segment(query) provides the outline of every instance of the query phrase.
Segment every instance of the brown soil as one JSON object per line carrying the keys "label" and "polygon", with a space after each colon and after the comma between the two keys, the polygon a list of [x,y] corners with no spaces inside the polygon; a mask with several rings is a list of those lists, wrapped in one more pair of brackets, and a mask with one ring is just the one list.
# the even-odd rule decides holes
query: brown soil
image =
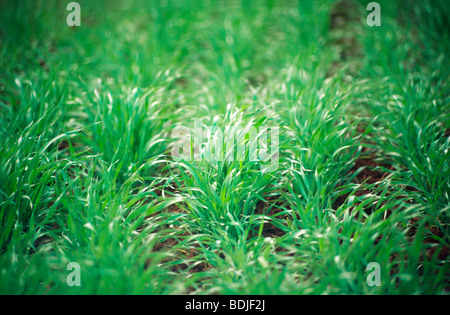
{"label": "brown soil", "polygon": [[[58,145],[57,149],[60,151],[64,150],[69,148],[69,143],[67,139],[63,139]],[[78,148],[82,147],[82,144],[74,142],[71,139],[71,144],[73,148]]]}
{"label": "brown soil", "polygon": [[444,137],[445,137],[449,138],[450,136],[450,129],[446,129],[445,134],[444,132]]}
{"label": "brown soil", "polygon": [[[445,239],[445,235],[437,226],[433,226],[428,223],[425,223],[425,229],[429,232],[429,236],[425,237],[424,242],[426,244],[439,244],[439,241],[433,238],[432,236],[436,236],[442,239]],[[409,223],[409,229],[407,235],[413,240],[417,233],[417,228],[420,223],[421,218],[416,217],[411,219]],[[449,256],[449,248],[446,244],[446,246],[442,246],[437,256],[437,259],[442,260],[446,260]],[[427,250],[426,254],[426,258],[430,261],[436,251],[440,247],[432,247]]]}
{"label": "brown soil", "polygon": [[[195,260],[200,253],[198,249],[198,245],[190,245],[189,248],[185,248],[175,249],[175,257],[167,258],[163,260],[164,263],[168,263],[180,260],[185,260],[186,262],[175,264],[170,267],[171,271],[176,272],[184,271],[189,269],[189,273],[195,273],[209,270],[211,266],[208,262]],[[255,214],[272,217],[278,214],[282,211],[277,207],[270,208],[273,203],[280,205],[276,197],[268,197],[265,202],[259,201],[256,206]],[[176,235],[156,244],[153,249],[153,252],[159,252],[172,250],[186,237],[190,235],[187,231],[183,233]],[[282,236],[286,233],[271,223],[266,221],[263,226],[262,237],[278,237]],[[172,213],[183,213],[183,210],[179,204],[173,204],[166,209],[167,212]],[[145,266],[147,268],[151,260],[147,260]],[[286,215],[281,215],[280,218],[286,217]]]}
{"label": "brown soil", "polygon": [[[389,174],[389,170],[393,170],[393,167],[380,163],[375,155],[369,155],[358,159],[350,172],[352,174],[361,167],[365,168],[356,176],[355,180],[359,183],[374,184],[384,179]],[[429,231],[429,236],[425,237],[424,242],[426,244],[433,244],[437,245],[426,250],[426,252],[420,256],[420,260],[431,260],[436,251],[439,250],[439,252],[436,256],[438,260],[447,260],[449,257],[449,246],[438,246],[439,241],[431,237],[434,235],[444,239],[445,237],[444,233],[436,226],[432,226],[425,222],[425,228]],[[416,235],[418,226],[421,219],[417,217],[408,222],[409,229],[407,234],[411,241],[413,241]],[[347,194],[339,197],[335,204],[337,206],[343,204],[348,196]],[[357,197],[373,192],[368,189],[361,189],[356,192]],[[409,191],[419,191],[412,186],[406,186],[405,189]],[[381,235],[374,241],[375,245],[385,236]],[[391,258],[393,261],[398,254],[393,254]],[[365,209],[370,214],[374,209]],[[382,170],[381,167],[387,169],[388,171]],[[395,270],[391,271],[395,274]]]}
{"label": "brown soil", "polygon": [[39,58],[39,65],[44,71],[48,72],[49,70],[49,66],[45,60],[41,58],[40,60]]}
{"label": "brown soil", "polygon": [[[368,188],[364,188],[364,186],[369,185],[375,184],[383,180],[394,168],[392,166],[379,162],[379,157],[378,157],[372,153],[367,152],[367,150],[363,150],[363,154],[366,153],[370,153],[365,155],[361,155],[355,162],[355,164],[349,172],[349,176],[355,174],[358,170],[362,168],[356,176],[354,180],[356,183],[361,184],[362,187],[356,191],[355,195],[359,197],[365,195],[372,193],[373,191]],[[336,209],[343,204],[344,204],[349,195],[350,194],[345,194],[338,197],[333,205],[333,208]],[[374,209],[366,209],[370,213]],[[381,169],[385,168],[386,170]]]}
{"label": "brown soil", "polygon": [[363,168],[357,175],[356,180],[360,183],[373,184],[381,181],[390,173],[380,168],[383,167],[389,170],[393,170],[393,167],[376,161],[377,157],[373,155],[365,157],[361,157],[355,161],[355,164],[350,173],[351,174],[355,173],[358,169]]}
{"label": "brown soil", "polygon": [[[198,250],[198,245],[189,245],[189,248],[184,249],[184,248],[175,249],[176,257],[167,258],[163,260],[163,263],[167,263],[172,261],[183,260],[189,261],[189,263],[181,263],[171,266],[171,271],[176,272],[184,271],[190,268],[189,273],[194,273],[208,270],[212,267],[208,263],[195,261],[196,256],[198,256],[200,252]],[[156,244],[153,249],[154,252],[170,251],[182,241],[186,237],[190,236],[190,233],[184,232],[185,233],[177,234],[162,241]],[[180,203],[176,203],[169,206],[164,210],[168,213],[185,213]],[[147,269],[150,262],[147,258],[144,268]],[[157,196],[162,196],[162,191],[160,190],[156,191]],[[177,189],[169,189],[170,192],[177,193]],[[153,214],[148,217],[154,217],[158,214]]]}
{"label": "brown soil", "polygon": [[[176,254],[176,257],[165,258],[162,262],[167,263],[175,261],[182,260],[186,261],[186,262],[175,264],[170,267],[171,271],[176,272],[184,271],[190,268],[189,273],[193,273],[205,271],[211,268],[211,265],[206,262],[195,261],[196,258],[200,253],[197,245],[192,245],[186,249],[180,248],[175,250]],[[188,231],[173,238],[169,238],[161,242],[156,244],[152,251],[156,252],[169,251],[179,244],[182,239],[190,235]],[[147,269],[149,265],[150,261],[148,258],[143,268]]]}
{"label": "brown soil", "polygon": [[[256,204],[255,214],[260,215],[265,215],[271,217],[273,217],[283,211],[276,206],[270,208],[273,202],[277,203],[275,197],[269,197],[266,202],[260,201]],[[279,237],[285,235],[285,232],[270,222],[263,223],[262,237]],[[286,215],[281,215],[280,218],[286,218]]]}
{"label": "brown soil", "polygon": [[[47,235],[45,235],[36,239],[34,243],[33,244],[36,249],[45,244],[47,244],[53,242],[54,240],[51,236]],[[49,227],[49,230],[58,230],[59,228],[59,227],[56,223],[52,223]],[[36,252],[35,251],[32,247],[32,249],[30,249],[30,255]]]}

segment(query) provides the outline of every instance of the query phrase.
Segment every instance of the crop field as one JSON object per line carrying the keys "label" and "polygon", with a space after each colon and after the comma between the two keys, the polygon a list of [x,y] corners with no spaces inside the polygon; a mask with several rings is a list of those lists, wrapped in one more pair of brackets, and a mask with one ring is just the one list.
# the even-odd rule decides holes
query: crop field
{"label": "crop field", "polygon": [[450,4],[448,0],[378,1],[374,7],[362,0],[134,1],[78,0],[75,4],[60,0],[0,0],[0,294],[57,295],[61,294],[230,295],[315,295],[448,294],[450,289],[450,61]]}

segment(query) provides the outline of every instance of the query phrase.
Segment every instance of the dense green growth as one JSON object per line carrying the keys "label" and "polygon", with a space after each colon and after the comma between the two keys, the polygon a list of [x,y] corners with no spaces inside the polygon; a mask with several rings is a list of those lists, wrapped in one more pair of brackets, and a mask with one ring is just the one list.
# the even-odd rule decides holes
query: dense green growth
{"label": "dense green growth", "polygon": [[[449,7],[445,0],[401,1],[380,1],[382,26],[369,27],[366,23],[368,1],[344,0],[292,1],[277,5],[276,1],[81,1],[81,27],[69,27],[66,23],[68,1],[6,1],[0,2],[0,294],[446,294],[449,287],[450,131],[450,46]],[[225,131],[225,141],[233,129],[246,141],[251,126],[279,127],[278,168],[268,171],[247,157],[244,161],[175,160],[171,154],[171,134],[176,126],[194,127],[194,121],[201,118],[205,128],[213,125]],[[81,267],[81,286],[67,286],[68,262],[78,262]],[[381,265],[381,286],[368,286],[369,262]]]}

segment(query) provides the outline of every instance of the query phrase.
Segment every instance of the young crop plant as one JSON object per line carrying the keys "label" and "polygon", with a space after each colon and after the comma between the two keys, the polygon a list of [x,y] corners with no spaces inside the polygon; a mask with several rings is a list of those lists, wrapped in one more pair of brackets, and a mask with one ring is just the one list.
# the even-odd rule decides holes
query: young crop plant
{"label": "young crop plant", "polygon": [[[325,0],[309,1],[134,1],[68,1],[20,0],[0,3],[0,294],[120,294],[187,295],[190,302],[198,295],[310,295],[449,294],[450,137],[449,56],[450,34],[448,0],[399,1]],[[178,297],[174,297],[169,306],[178,306]]]}
{"label": "young crop plant", "polygon": [[[177,173],[173,173],[178,187],[182,187],[182,192],[186,199],[186,204],[195,224],[200,228],[203,233],[212,233],[225,234],[227,238],[236,238],[248,232],[258,201],[264,201],[266,196],[274,192],[279,186],[277,182],[279,164],[285,162],[280,160],[286,139],[283,133],[279,133],[278,126],[274,126],[262,111],[254,117],[236,108],[231,110],[224,116],[218,116],[211,122],[214,126],[202,125],[197,125],[187,139],[188,155],[185,151],[181,156],[176,156],[173,166]],[[204,134],[203,143],[195,144],[197,132]],[[277,132],[271,132],[274,128]]]}
{"label": "young crop plant", "polygon": [[124,181],[138,169],[144,170],[143,176],[150,177],[153,164],[149,162],[166,152],[167,142],[163,125],[167,120],[161,112],[161,106],[160,102],[164,89],[149,89],[142,92],[136,88],[127,90],[115,97],[111,92],[99,92],[95,89],[91,107],[86,107],[90,134],[85,139],[85,143],[91,147],[94,153],[102,154],[104,161],[116,166],[120,173],[119,181]]}

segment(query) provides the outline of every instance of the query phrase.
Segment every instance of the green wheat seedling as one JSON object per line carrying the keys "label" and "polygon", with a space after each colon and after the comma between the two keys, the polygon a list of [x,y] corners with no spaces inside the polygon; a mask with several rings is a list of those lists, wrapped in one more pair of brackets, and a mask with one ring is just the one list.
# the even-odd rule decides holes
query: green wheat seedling
{"label": "green wheat seedling", "polygon": [[[200,145],[203,149],[197,156],[193,154],[190,159],[175,161],[172,166],[178,171],[175,178],[178,187],[182,187],[188,208],[194,220],[204,233],[225,233],[228,237],[233,238],[245,233],[258,201],[264,201],[265,196],[272,193],[277,187],[276,182],[277,170],[267,171],[264,160],[252,160],[251,142],[261,141],[249,135],[268,120],[264,116],[257,121],[251,116],[238,110],[234,112],[230,111],[221,121],[220,117],[216,122],[216,127],[222,128],[223,139],[218,145],[214,140],[214,132]],[[214,145],[216,152],[211,152],[216,156],[213,160],[199,154],[213,150],[209,147]],[[280,154],[282,147],[273,152],[267,149],[267,154]],[[270,142],[263,145],[259,143],[260,150],[271,146]],[[285,138],[281,134],[279,142],[281,147]],[[257,156],[258,152],[252,152]]]}
{"label": "green wheat seedling", "polygon": [[[0,1],[0,260],[0,294],[448,294],[450,185],[448,63],[450,36],[448,4],[443,0],[409,2],[380,0],[381,26],[367,25],[367,2],[358,0],[198,2],[166,1],[81,1],[81,26],[67,26],[67,3],[54,1]],[[370,266],[379,266],[379,279],[372,281]],[[74,282],[71,266],[79,266],[80,278]]]}

